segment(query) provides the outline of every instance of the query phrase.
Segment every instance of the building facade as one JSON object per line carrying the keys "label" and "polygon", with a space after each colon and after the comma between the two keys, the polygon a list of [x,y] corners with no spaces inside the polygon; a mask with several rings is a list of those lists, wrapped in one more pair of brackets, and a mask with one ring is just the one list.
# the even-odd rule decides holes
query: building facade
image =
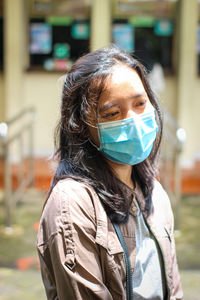
{"label": "building facade", "polygon": [[0,122],[8,120],[25,107],[34,106],[36,110],[35,135],[35,157],[49,157],[53,151],[53,131],[59,115],[61,89],[66,71],[74,60],[81,54],[115,43],[130,53],[134,53],[144,64],[150,73],[156,64],[162,67],[164,83],[158,91],[162,106],[166,108],[180,127],[184,128],[186,133],[186,139],[181,157],[181,166],[191,168],[196,161],[200,161],[200,142],[199,135],[200,119],[199,115],[200,107],[200,26],[200,4],[198,0],[139,1],[135,0],[50,0],[1,0],[0,37],[1,41],[0,58]]}

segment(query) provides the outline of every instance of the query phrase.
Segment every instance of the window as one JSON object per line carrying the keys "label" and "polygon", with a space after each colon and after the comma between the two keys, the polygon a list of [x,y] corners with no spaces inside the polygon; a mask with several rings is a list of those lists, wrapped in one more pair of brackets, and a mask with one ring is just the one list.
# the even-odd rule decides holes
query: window
{"label": "window", "polygon": [[[130,43],[132,43],[133,53],[147,68],[150,72],[155,63],[159,63],[163,68],[165,73],[172,73],[174,68],[173,69],[172,59],[174,36],[174,29],[177,12],[177,0],[166,0],[162,1],[158,0],[144,1],[139,0],[129,1],[115,0],[116,5],[114,7],[114,17],[113,26],[118,23],[127,24],[132,27],[132,35],[133,33],[132,42],[129,38]],[[113,35],[113,39],[115,43],[115,39]],[[120,42],[116,43],[120,45]]]}
{"label": "window", "polygon": [[68,18],[58,17],[52,18],[32,18],[30,21],[30,45],[29,49],[30,55],[30,68],[43,68],[49,71],[58,70],[65,70],[69,68],[73,62],[75,60],[81,55],[89,51],[89,34],[90,28],[88,20],[84,20],[78,21]]}
{"label": "window", "polygon": [[138,18],[135,24],[131,24],[131,20],[125,19],[118,20],[114,20],[113,25],[113,42],[125,50],[128,50],[128,46],[124,44],[123,48],[123,38],[125,37],[116,34],[116,28],[120,28],[124,27],[124,31],[132,26],[132,32],[129,28],[129,35],[133,34],[131,39],[129,36],[129,48],[131,53],[141,61],[148,71],[150,71],[155,63],[160,63],[166,73],[169,73],[173,71],[172,60],[172,52],[173,30],[173,22],[170,20],[161,20],[157,19],[157,20],[151,18],[151,23],[145,24],[147,20]]}

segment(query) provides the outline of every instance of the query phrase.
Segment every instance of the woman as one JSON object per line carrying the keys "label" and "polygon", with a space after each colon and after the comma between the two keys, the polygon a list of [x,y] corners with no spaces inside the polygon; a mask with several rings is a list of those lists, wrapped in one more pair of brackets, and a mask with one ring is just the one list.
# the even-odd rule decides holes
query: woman
{"label": "woman", "polygon": [[[173,232],[173,217],[168,197],[156,179],[156,160],[161,138],[162,128],[161,116],[158,104],[148,83],[144,69],[138,61],[115,47],[111,47],[87,54],[76,61],[67,75],[63,90],[60,122],[57,129],[59,144],[57,150],[58,166],[53,181],[49,197],[45,205],[41,219],[37,244],[41,265],[41,270],[48,300],[87,299],[117,300],[126,299],[182,299],[182,292],[176,259]],[[131,276],[131,280],[126,280],[127,273]]]}

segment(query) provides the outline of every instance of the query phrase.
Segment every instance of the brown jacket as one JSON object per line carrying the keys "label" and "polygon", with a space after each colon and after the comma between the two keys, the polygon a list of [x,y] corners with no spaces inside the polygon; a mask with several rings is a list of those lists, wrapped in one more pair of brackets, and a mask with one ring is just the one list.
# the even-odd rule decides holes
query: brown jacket
{"label": "brown jacket", "polygon": [[[37,245],[41,266],[42,277],[45,287],[48,300],[82,300],[96,299],[107,300],[121,300],[126,299],[126,293],[125,289],[126,281],[126,271],[123,250],[114,229],[112,224],[106,214],[102,204],[94,190],[90,187],[71,179],[65,179],[58,182],[54,188],[48,200],[42,215],[38,235]],[[182,299],[182,292],[179,274],[176,260],[175,247],[173,233],[173,217],[169,200],[166,194],[159,183],[155,181],[155,186],[152,194],[153,208],[151,214],[147,217],[144,200],[141,190],[137,187],[134,192],[125,185],[123,188],[127,189],[127,196],[130,200],[130,214],[128,223],[120,226],[123,235],[129,252],[132,268],[134,269],[136,250],[134,227],[134,217],[137,211],[136,204],[136,200],[140,207],[149,229],[155,236],[160,246],[164,260],[166,280],[169,294],[168,299]]]}

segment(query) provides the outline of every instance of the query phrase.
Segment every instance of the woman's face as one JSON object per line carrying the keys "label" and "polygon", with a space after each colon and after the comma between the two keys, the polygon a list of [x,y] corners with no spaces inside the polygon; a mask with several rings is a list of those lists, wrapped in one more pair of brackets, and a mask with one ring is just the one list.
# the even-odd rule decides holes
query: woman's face
{"label": "woman's face", "polygon": [[[98,104],[98,123],[101,123],[115,121],[125,119],[132,117],[136,114],[141,114],[151,109],[152,105],[149,99],[145,90],[142,82],[139,76],[136,71],[126,66],[122,65],[116,65],[113,69],[112,75],[109,78],[106,84],[106,88],[102,93],[99,99]],[[90,132],[93,140],[99,147],[99,143],[97,129],[90,127]]]}

